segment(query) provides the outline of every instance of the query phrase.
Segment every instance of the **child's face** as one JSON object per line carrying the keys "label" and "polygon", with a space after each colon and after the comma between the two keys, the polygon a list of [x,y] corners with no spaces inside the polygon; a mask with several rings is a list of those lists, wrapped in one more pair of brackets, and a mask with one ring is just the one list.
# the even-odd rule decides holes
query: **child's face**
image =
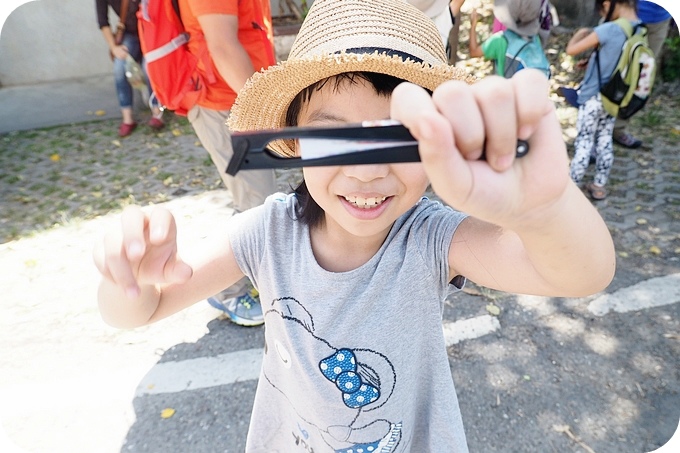
{"label": "child's face", "polygon": [[[327,167],[304,167],[305,181],[311,195],[325,213],[325,227],[330,228],[338,227],[353,236],[368,237],[379,235],[381,243],[394,221],[418,201],[429,184],[421,163],[404,164],[379,164]],[[363,121],[388,119],[390,115],[390,98],[376,93],[372,85],[359,78],[354,84],[344,79],[338,86],[332,81],[313,93],[310,101],[302,105],[298,121],[298,126],[335,126],[350,123],[359,123]]]}

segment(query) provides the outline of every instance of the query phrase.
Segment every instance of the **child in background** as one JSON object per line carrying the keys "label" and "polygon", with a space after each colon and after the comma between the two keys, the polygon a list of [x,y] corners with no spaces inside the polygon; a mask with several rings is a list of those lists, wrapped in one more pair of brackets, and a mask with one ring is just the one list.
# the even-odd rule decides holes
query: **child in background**
{"label": "child in background", "polygon": [[[548,42],[553,24],[552,7],[551,3],[547,0],[541,0],[541,3],[539,17],[539,28],[538,33],[542,46],[545,47]],[[492,33],[506,30],[508,28],[495,16],[492,27]]]}
{"label": "child in background", "polygon": [[[271,195],[264,204],[232,217],[200,246],[178,251],[174,217],[162,207],[147,213],[138,207],[125,208],[120,225],[95,246],[94,260],[102,276],[98,296],[101,315],[109,323],[126,329],[154,322],[192,305],[247,275],[260,291],[266,328],[263,362],[248,433],[246,452],[297,451],[334,452],[468,452],[441,324],[443,303],[450,290],[461,287],[466,277],[482,285],[504,291],[554,296],[584,296],[604,289],[613,277],[615,262],[613,243],[603,219],[569,178],[561,128],[549,97],[547,79],[537,71],[525,70],[510,80],[492,76],[474,84],[464,71],[448,65],[440,36],[431,20],[403,0],[315,0],[286,61],[253,75],[239,94],[228,124],[235,130],[269,129],[295,125],[325,127],[392,118],[403,123],[417,139],[422,162],[303,168],[303,181],[294,193]],[[274,142],[271,147],[284,157],[298,153],[296,140]],[[515,159],[516,140],[527,139],[531,149],[523,159]],[[422,197],[429,184],[448,206]]]}
{"label": "child in background", "polygon": [[550,65],[548,61],[538,34],[541,25],[539,19],[542,9],[542,0],[496,0],[494,7],[494,17],[503,24],[504,29],[494,33],[480,45],[477,38],[478,13],[475,9],[471,14],[471,28],[469,44],[470,57],[482,57],[493,62],[495,74],[508,78],[518,71],[528,67],[543,70],[546,76],[550,77]]}
{"label": "child in background", "polygon": [[[652,1],[646,0],[638,0],[637,5],[637,14],[641,22],[644,23],[647,29],[647,35],[649,46],[658,62],[661,60],[661,53],[663,45],[668,35],[669,28],[672,17],[669,12],[659,5]],[[643,141],[628,132],[628,126],[629,120],[625,120],[618,117],[616,119],[613,134],[613,140],[620,145],[628,148],[635,149],[643,145]]]}
{"label": "child in background", "polygon": [[580,184],[591,161],[594,157],[596,168],[593,182],[586,184],[585,188],[593,200],[604,200],[607,195],[606,187],[614,158],[612,136],[616,119],[605,110],[601,100],[600,89],[610,78],[618,62],[622,47],[627,38],[625,31],[617,24],[611,21],[621,18],[627,18],[634,27],[639,21],[636,12],[636,0],[620,0],[613,2],[609,0],[596,0],[596,7],[599,13],[606,21],[593,29],[584,28],[576,31],[568,43],[566,50],[567,54],[575,56],[589,50],[598,49],[590,55],[583,81],[578,90],[577,136],[574,142],[574,156],[570,165],[571,178],[575,183]]}

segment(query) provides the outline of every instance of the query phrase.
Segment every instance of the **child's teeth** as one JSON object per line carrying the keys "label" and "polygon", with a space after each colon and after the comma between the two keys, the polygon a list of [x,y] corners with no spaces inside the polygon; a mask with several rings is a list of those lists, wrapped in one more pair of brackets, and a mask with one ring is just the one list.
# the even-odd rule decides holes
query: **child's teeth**
{"label": "child's teeth", "polygon": [[385,201],[386,197],[377,198],[377,197],[364,198],[355,196],[345,197],[346,200],[354,204],[358,207],[367,209],[372,208],[381,204]]}

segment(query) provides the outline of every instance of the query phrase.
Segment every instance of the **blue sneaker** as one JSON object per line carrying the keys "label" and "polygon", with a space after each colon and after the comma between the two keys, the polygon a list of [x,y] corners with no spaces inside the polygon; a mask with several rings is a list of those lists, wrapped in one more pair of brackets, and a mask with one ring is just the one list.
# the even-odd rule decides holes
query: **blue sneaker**
{"label": "blue sneaker", "polygon": [[241,295],[221,301],[215,296],[206,299],[210,305],[224,312],[232,322],[238,325],[249,327],[258,326],[264,323],[263,315],[258,290],[251,286],[250,290]]}

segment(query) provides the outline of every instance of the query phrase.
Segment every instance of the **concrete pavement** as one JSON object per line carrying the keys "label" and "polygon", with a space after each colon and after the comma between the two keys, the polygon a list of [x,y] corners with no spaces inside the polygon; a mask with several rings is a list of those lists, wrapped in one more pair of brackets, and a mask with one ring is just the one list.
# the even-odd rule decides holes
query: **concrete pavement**
{"label": "concrete pavement", "polygon": [[120,118],[120,111],[114,86],[113,75],[101,75],[103,76],[71,80],[27,86],[4,87],[0,89],[0,133],[41,128],[58,125],[103,119]]}

